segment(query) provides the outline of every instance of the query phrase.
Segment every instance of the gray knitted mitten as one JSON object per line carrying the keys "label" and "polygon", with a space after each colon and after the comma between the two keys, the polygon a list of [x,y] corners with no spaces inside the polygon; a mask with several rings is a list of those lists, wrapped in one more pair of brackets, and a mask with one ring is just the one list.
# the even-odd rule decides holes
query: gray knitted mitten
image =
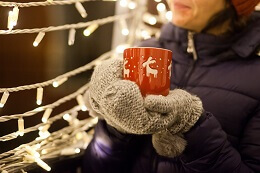
{"label": "gray knitted mitten", "polygon": [[183,90],[179,89],[174,89],[176,90],[170,91],[169,95],[165,97],[161,96],[153,95],[148,95],[145,99],[145,105],[146,109],[152,112],[157,112],[162,109],[168,115],[177,116],[171,127],[157,133],[153,134],[152,139],[153,145],[156,150],[158,154],[169,157],[173,157],[177,156],[181,154],[185,148],[187,142],[183,138],[182,134],[188,131],[197,121],[201,115],[203,111],[202,102],[198,97],[194,96]]}
{"label": "gray knitted mitten", "polygon": [[[134,82],[126,80],[122,80],[122,66],[123,68],[122,60],[116,59],[104,61],[101,65],[96,67],[93,73],[90,84],[89,93],[86,94],[86,101],[89,101],[89,104],[97,116],[104,118],[108,124],[125,133],[140,134],[153,134],[153,144],[157,152],[162,155],[170,157],[173,157],[179,154],[184,150],[186,143],[180,134],[189,130],[198,119],[202,112],[202,104],[198,98],[182,90],[177,90],[171,91],[169,95],[165,97],[164,96],[152,95],[148,96],[144,99],[142,96],[138,86]],[[174,142],[174,147],[172,144],[172,139]]]}

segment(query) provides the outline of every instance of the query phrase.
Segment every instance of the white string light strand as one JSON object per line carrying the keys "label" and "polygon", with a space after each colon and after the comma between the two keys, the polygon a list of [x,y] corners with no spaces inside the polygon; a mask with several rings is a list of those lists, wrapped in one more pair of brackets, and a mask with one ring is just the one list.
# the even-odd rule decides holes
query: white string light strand
{"label": "white string light strand", "polygon": [[112,52],[110,51],[105,53],[91,62],[83,66],[71,71],[57,77],[53,79],[40,83],[33,84],[29,85],[19,86],[20,87],[4,88],[0,88],[0,93],[6,92],[10,93],[12,92],[16,92],[24,90],[29,90],[42,87],[45,87],[53,84],[53,82],[56,82],[60,80],[65,78],[69,78],[85,71],[90,69],[94,67],[97,63],[106,59],[110,56],[111,56]]}
{"label": "white string light strand", "polygon": [[[80,94],[81,94],[88,89],[88,85],[90,85],[87,83],[75,92],[69,95],[62,98],[51,104],[36,108],[36,109],[26,112],[22,114],[6,115],[0,117],[0,122],[5,122],[14,119],[18,119],[20,117],[27,117],[35,115],[35,114],[43,111],[47,109],[48,108],[52,108],[52,109],[70,100],[75,98]],[[106,59],[108,57],[110,56],[110,52],[103,54],[102,58]],[[16,134],[13,134],[14,137],[16,137]],[[94,62],[96,63],[100,62],[98,61]]]}
{"label": "white string light strand", "polygon": [[[96,0],[58,0],[60,1],[56,1],[48,2],[49,1],[35,2],[20,3],[18,2],[6,2],[0,1],[0,6],[7,7],[13,7],[15,6],[23,8],[24,7],[32,7],[43,6],[60,5],[68,5],[73,4],[77,2],[83,2],[94,1],[98,1]],[[105,1],[115,1],[113,0],[102,0]]]}
{"label": "white string light strand", "polygon": [[[92,118],[88,118],[84,120],[81,120],[77,128],[70,126],[64,128],[60,130],[56,131],[51,134],[51,136],[46,139],[38,141],[35,140],[29,143],[25,144],[22,145],[14,149],[4,153],[0,154],[0,158],[2,158],[0,161],[2,171],[3,170],[5,170],[9,172],[12,172],[20,170],[26,168],[32,164],[33,163],[23,161],[23,159],[26,154],[25,146],[32,146],[40,143],[42,144],[41,149],[45,149],[52,148],[55,146],[55,150],[52,151],[43,155],[41,155],[41,159],[43,160],[55,158],[60,157],[62,154],[62,150],[67,147],[73,147],[73,144],[76,134],[80,132],[85,133],[85,131],[92,128],[97,122],[97,120]],[[65,134],[68,135],[64,138],[61,134]]]}
{"label": "white string light strand", "polygon": [[14,119],[18,119],[20,117],[27,117],[35,115],[37,113],[44,111],[49,108],[53,109],[53,108],[57,107],[62,104],[75,98],[80,94],[81,94],[88,89],[89,85],[88,83],[87,83],[75,92],[62,98],[51,104],[40,107],[30,111],[26,112],[22,114],[5,115],[0,117],[0,122],[5,122]]}
{"label": "white string light strand", "polygon": [[[9,157],[10,158],[13,156],[9,156],[16,153],[18,155],[23,152],[23,149],[22,149],[25,145],[29,145],[31,146],[40,143],[41,145],[45,145],[49,143],[57,143],[59,142],[55,140],[59,138],[63,135],[61,134],[70,134],[70,129],[74,128],[71,126],[68,127],[66,129],[66,127],[60,130],[53,132],[50,137],[49,137],[45,139],[41,139],[37,141],[35,140],[29,143],[20,145],[20,146],[12,150],[10,150],[6,152],[0,154],[0,165],[6,164],[4,163],[10,161]],[[95,123],[93,118],[87,119],[93,123],[86,123],[85,126],[92,127]],[[86,130],[79,127],[82,121],[87,121],[85,120],[81,120],[79,126],[75,129],[73,130],[77,132],[81,130]]]}
{"label": "white string light strand", "polygon": [[[81,110],[80,105],[79,107],[78,105],[68,110],[54,116],[48,119],[48,124],[51,124],[56,121],[62,118],[65,114],[69,114],[73,112]],[[35,126],[24,129],[23,130],[23,134],[24,134],[31,132],[36,131],[40,128],[39,127],[46,125],[46,123],[42,123],[35,125]],[[0,137],[0,141],[7,141],[17,138],[17,132],[14,132],[7,135],[3,136]]]}
{"label": "white string light strand", "polygon": [[48,32],[64,30],[68,30],[74,28],[74,29],[85,28],[93,24],[103,25],[109,23],[119,20],[129,18],[135,15],[134,14],[132,11],[131,13],[129,13],[121,15],[110,16],[105,18],[95,20],[86,22],[82,22],[75,24],[69,24],[57,26],[51,26],[42,28],[24,29],[6,30],[0,30],[0,34],[2,35],[15,34],[36,33],[43,32],[45,33]]}

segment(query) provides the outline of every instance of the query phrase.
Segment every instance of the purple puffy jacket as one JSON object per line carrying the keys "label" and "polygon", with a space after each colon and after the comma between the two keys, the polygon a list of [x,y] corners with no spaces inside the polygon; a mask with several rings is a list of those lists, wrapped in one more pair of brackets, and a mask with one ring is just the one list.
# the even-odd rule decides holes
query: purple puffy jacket
{"label": "purple puffy jacket", "polygon": [[[200,97],[203,103],[204,109],[208,112],[203,115],[190,131],[184,134],[188,144],[183,154],[173,159],[160,156],[156,153],[152,145],[150,135],[140,135],[122,134],[113,128],[107,125],[104,121],[100,121],[96,127],[94,137],[87,149],[84,158],[84,172],[91,173],[109,173],[123,172],[136,173],[179,173],[183,172],[206,173],[223,173],[240,172],[238,173],[260,172],[260,59],[258,50],[260,43],[260,15],[255,13],[249,25],[241,33],[226,37],[218,37],[211,35],[201,33],[188,36],[188,32],[171,24],[167,24],[162,28],[162,32],[159,40],[151,39],[143,42],[141,46],[152,47],[160,47],[172,50],[173,54],[173,67],[171,84],[171,88],[182,88]],[[194,41],[196,51],[197,55],[187,53],[188,41]]]}

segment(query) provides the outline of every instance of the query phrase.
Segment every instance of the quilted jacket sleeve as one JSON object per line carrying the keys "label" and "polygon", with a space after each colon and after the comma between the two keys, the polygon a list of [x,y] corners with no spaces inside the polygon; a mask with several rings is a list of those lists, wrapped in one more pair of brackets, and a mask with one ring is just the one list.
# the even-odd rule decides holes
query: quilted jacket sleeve
{"label": "quilted jacket sleeve", "polygon": [[241,152],[237,151],[228,141],[225,133],[222,129],[216,118],[209,113],[203,118],[205,119],[200,119],[194,127],[190,131],[185,134],[186,139],[188,143],[187,147],[185,151],[180,158],[182,163],[181,167],[183,172],[209,172],[213,173],[224,172],[250,173],[259,172],[260,170],[260,135],[256,135],[260,133],[260,118],[259,113],[251,119],[246,128],[244,132],[244,136],[241,143]]}
{"label": "quilted jacket sleeve", "polygon": [[106,122],[100,119],[95,129],[95,134],[85,153],[85,156],[83,166],[83,172],[100,173],[104,172],[107,173],[122,173],[126,172],[130,170],[131,163],[135,154],[138,149],[137,144],[138,146],[138,137],[134,135],[126,134],[122,134],[113,128],[106,124]]}
{"label": "quilted jacket sleeve", "polygon": [[245,164],[249,166],[248,167],[252,168],[256,172],[260,172],[260,105],[257,110],[250,120],[248,122],[244,130],[243,135],[241,139],[240,146],[240,150],[241,156]]}

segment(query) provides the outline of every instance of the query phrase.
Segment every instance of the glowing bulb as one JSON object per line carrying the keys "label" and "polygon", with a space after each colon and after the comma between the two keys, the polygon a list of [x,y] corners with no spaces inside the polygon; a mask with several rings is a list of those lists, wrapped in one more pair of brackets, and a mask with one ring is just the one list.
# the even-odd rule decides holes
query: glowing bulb
{"label": "glowing bulb", "polygon": [[43,93],[43,89],[44,88],[41,87],[37,88],[37,94],[36,101],[37,105],[41,105],[42,103]]}
{"label": "glowing bulb", "polygon": [[157,23],[157,19],[155,17],[151,16],[148,20],[148,23],[151,25],[155,25]]}
{"label": "glowing bulb", "polygon": [[172,12],[171,11],[167,11],[166,14],[166,18],[168,21],[172,21]]}
{"label": "glowing bulb", "polygon": [[41,152],[42,155],[44,155],[48,153],[46,149],[43,149]]}
{"label": "glowing bulb", "polygon": [[36,163],[41,167],[47,171],[50,171],[51,169],[51,167],[49,166],[43,161],[39,158],[35,158]]}
{"label": "glowing bulb", "polygon": [[44,131],[39,131],[40,140],[41,139],[45,139],[49,137],[50,135],[51,134],[47,131],[43,132]]}
{"label": "glowing bulb", "polygon": [[55,88],[59,86],[68,80],[68,78],[63,78],[57,81],[54,81],[52,85],[54,86],[52,87],[56,87]]}
{"label": "glowing bulb", "polygon": [[126,29],[122,29],[121,33],[123,33],[121,34],[126,36],[129,35],[129,30],[125,28]]}
{"label": "glowing bulb", "polygon": [[161,2],[161,0],[153,0],[156,2]]}
{"label": "glowing bulb", "polygon": [[116,48],[116,53],[120,54],[124,52],[125,49],[129,47],[129,45],[127,44],[121,44],[123,45],[118,45]]}
{"label": "glowing bulb", "polygon": [[34,43],[33,41],[33,46],[36,47],[37,47],[43,38],[45,34],[45,32],[39,32],[36,38],[35,39]]}
{"label": "glowing bulb", "polygon": [[24,134],[24,121],[22,117],[21,116],[18,120],[18,134],[21,136],[25,135]]}
{"label": "glowing bulb", "polygon": [[40,145],[39,143],[35,145],[36,150],[37,149],[40,149],[41,145],[41,143]]}
{"label": "glowing bulb", "polygon": [[50,125],[51,124],[47,124],[43,126],[41,126],[37,129],[41,131],[44,132],[45,132],[49,129]]}
{"label": "glowing bulb", "polygon": [[120,26],[122,30],[121,31],[122,35],[123,35],[127,36],[129,33],[129,31],[127,25],[126,20],[123,19],[118,22],[120,22]]}
{"label": "glowing bulb", "polygon": [[86,11],[83,6],[80,2],[76,2],[75,5],[76,8],[82,17],[85,18],[87,17],[87,15]]}
{"label": "glowing bulb", "polygon": [[131,1],[130,1],[128,5],[128,8],[132,10],[136,8],[136,6],[137,6],[135,2]]}
{"label": "glowing bulb", "polygon": [[76,148],[75,150],[75,154],[76,152],[77,154],[80,153],[80,149],[78,148]]}
{"label": "glowing bulb", "polygon": [[77,98],[76,98],[78,103],[81,108],[82,111],[87,111],[87,107],[86,106],[82,95],[78,95]]}
{"label": "glowing bulb", "polygon": [[41,157],[40,156],[40,154],[29,146],[27,145],[26,144],[25,150],[34,157],[37,158]]}
{"label": "glowing bulb", "polygon": [[94,24],[91,25],[85,29],[83,33],[85,36],[89,36],[91,34],[97,29],[99,25],[94,23]]}
{"label": "glowing bulb", "polygon": [[151,37],[148,31],[144,30],[141,32],[141,36],[145,39],[147,39],[151,38]]}
{"label": "glowing bulb", "polygon": [[19,13],[19,9],[17,6],[13,8],[13,12],[12,16],[13,14],[12,19],[12,25],[14,26],[18,25],[17,24]]}
{"label": "glowing bulb", "polygon": [[67,113],[68,114],[64,114],[63,117],[64,120],[69,121],[71,120],[71,116]]}
{"label": "glowing bulb", "polygon": [[9,96],[9,92],[7,91],[5,91],[2,96],[2,97],[0,101],[0,108],[4,107],[5,104]]}
{"label": "glowing bulb", "polygon": [[83,134],[80,132],[79,131],[76,135],[76,139],[79,140],[83,138]]}
{"label": "glowing bulb", "polygon": [[9,30],[12,30],[14,26],[13,19],[13,11],[9,11],[8,20],[8,22],[7,26]]}
{"label": "glowing bulb", "polygon": [[86,106],[84,105],[82,106],[81,107],[82,112],[83,111],[87,111],[88,110]]}
{"label": "glowing bulb", "polygon": [[128,3],[128,1],[126,0],[120,0],[120,5],[123,7],[127,7]]}
{"label": "glowing bulb", "polygon": [[166,10],[166,7],[164,3],[159,3],[156,8],[157,8],[158,11],[161,12]]}
{"label": "glowing bulb", "polygon": [[53,109],[49,108],[47,109],[46,109],[43,115],[42,120],[43,123],[46,123],[52,111],[52,110]]}
{"label": "glowing bulb", "polygon": [[68,44],[69,46],[73,45],[75,41],[75,38],[76,30],[73,28],[69,30]]}
{"label": "glowing bulb", "polygon": [[43,107],[37,107],[39,108],[35,108],[34,111],[39,112],[44,110]]}

